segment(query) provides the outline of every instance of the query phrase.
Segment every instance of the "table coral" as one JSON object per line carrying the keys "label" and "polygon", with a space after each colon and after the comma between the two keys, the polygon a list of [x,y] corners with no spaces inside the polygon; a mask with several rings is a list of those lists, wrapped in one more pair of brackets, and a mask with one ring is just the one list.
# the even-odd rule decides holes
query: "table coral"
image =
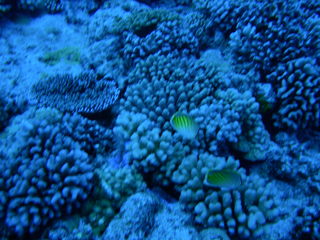
{"label": "table coral", "polygon": [[22,10],[32,11],[41,10],[45,10],[49,12],[58,12],[62,10],[63,9],[63,5],[61,0],[19,0],[17,4],[19,8],[24,9]]}
{"label": "table coral", "polygon": [[73,76],[69,74],[59,75],[51,77],[37,83],[33,86],[31,98],[35,100],[38,105],[48,107],[54,107],[62,111],[66,111],[82,113],[97,113],[105,110],[117,100],[119,94],[119,90],[116,86],[115,82],[109,79],[97,79],[93,73],[84,73],[78,76]]}

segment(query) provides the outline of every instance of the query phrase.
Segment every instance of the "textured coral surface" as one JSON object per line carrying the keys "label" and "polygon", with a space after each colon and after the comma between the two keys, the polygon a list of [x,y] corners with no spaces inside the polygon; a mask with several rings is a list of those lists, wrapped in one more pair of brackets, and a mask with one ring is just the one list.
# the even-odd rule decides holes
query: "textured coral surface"
{"label": "textured coral surface", "polygon": [[255,239],[259,240],[320,239],[319,211],[320,183],[319,165],[320,157],[320,4],[317,0],[65,0],[0,0],[0,225],[0,239],[39,240],[114,240],[162,239],[169,240]]}

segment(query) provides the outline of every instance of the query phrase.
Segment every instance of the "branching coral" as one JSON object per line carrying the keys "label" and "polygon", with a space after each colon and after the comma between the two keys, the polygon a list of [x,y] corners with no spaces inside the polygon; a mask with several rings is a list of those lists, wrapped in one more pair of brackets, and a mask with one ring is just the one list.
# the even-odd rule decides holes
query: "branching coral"
{"label": "branching coral", "polygon": [[[36,117],[20,122],[16,122],[6,129],[7,140],[6,144],[3,144],[1,150],[6,153],[3,159],[1,159],[1,168],[2,170],[0,191],[1,193],[1,220],[10,231],[14,235],[22,236],[26,234],[33,234],[38,231],[52,219],[56,219],[66,214],[70,214],[74,209],[79,208],[81,204],[89,195],[93,186],[93,168],[88,155],[81,147],[81,145],[69,135],[64,134],[63,129],[71,127],[69,122],[62,118],[60,114],[54,111],[42,112],[37,110]],[[72,130],[76,133],[76,128]],[[45,119],[50,116],[49,120]]]}
{"label": "branching coral", "polygon": [[122,112],[117,119],[117,125],[114,129],[114,132],[121,144],[125,142],[125,150],[128,154],[129,162],[139,169],[143,174],[158,173],[156,174],[152,174],[152,179],[160,185],[169,185],[172,173],[179,161],[184,155],[187,150],[182,144],[174,141],[172,135],[173,134],[168,131],[161,132],[160,129],[155,127],[153,123],[143,114],[134,114],[127,112]]}
{"label": "branching coral", "polygon": [[[184,159],[176,172],[174,172],[173,179],[180,192],[180,201],[186,205],[195,215],[195,221],[202,225],[213,227],[225,228],[229,235],[247,239],[247,238],[260,236],[266,229],[268,223],[275,222],[279,213],[271,185],[265,186],[264,181],[257,176],[246,177],[244,173],[243,169],[239,169],[239,162],[232,158],[216,157],[205,153],[203,154],[193,153]],[[243,184],[240,188],[232,190],[217,190],[204,185],[205,174],[210,169],[222,169],[224,168],[233,169],[239,171],[242,175]]]}
{"label": "branching coral", "polygon": [[129,29],[123,32],[122,37],[123,51],[123,55],[129,68],[140,60],[145,59],[149,56],[157,53],[161,55],[175,54],[176,55],[195,55],[199,50],[199,41],[194,32],[185,26],[179,15],[165,10],[145,10],[133,14],[126,19],[125,22],[120,25],[120,28]]}
{"label": "branching coral", "polygon": [[293,130],[309,128],[320,128],[320,77],[319,79],[320,68],[317,66],[316,59],[303,57],[298,59],[293,60],[284,65],[279,65],[278,70],[267,77],[273,82],[276,87],[276,96],[279,103],[279,110],[274,114],[275,124],[278,127],[286,127]]}
{"label": "branching coral", "polygon": [[299,128],[317,128],[319,116],[316,102],[318,97],[317,79],[314,75],[318,72],[317,67],[320,58],[319,31],[319,18],[317,6],[314,2],[302,1],[289,1],[277,0],[268,2],[262,1],[227,1],[217,0],[213,1],[200,1],[198,8],[205,12],[216,30],[220,30],[230,38],[229,45],[233,52],[237,70],[244,72],[254,69],[262,81],[272,83],[277,92],[277,100],[280,106],[275,109],[275,126],[282,128],[288,127],[295,130]]}
{"label": "branching coral", "polygon": [[[175,138],[179,138],[179,134],[174,131],[170,125],[170,118],[177,111],[188,113],[198,122],[200,127],[198,135],[191,144],[200,148],[204,151],[210,151],[214,153],[219,153],[231,147],[243,152],[248,160],[254,161],[263,159],[269,146],[270,138],[263,125],[259,111],[259,105],[249,91],[243,93],[230,86],[238,85],[239,76],[224,72],[220,69],[202,62],[189,61],[185,59],[172,59],[162,56],[156,55],[148,57],[145,61],[139,62],[129,76],[128,82],[133,84],[128,86],[121,102],[121,107],[132,114],[137,113],[137,118],[142,113],[148,125],[142,129],[151,128],[158,132],[159,136],[166,131]],[[119,115],[119,123],[125,132],[126,119]],[[127,139],[131,138],[134,132],[121,135]],[[140,134],[131,140],[139,142]],[[133,149],[140,149],[136,145]],[[142,133],[147,135],[152,133]]]}

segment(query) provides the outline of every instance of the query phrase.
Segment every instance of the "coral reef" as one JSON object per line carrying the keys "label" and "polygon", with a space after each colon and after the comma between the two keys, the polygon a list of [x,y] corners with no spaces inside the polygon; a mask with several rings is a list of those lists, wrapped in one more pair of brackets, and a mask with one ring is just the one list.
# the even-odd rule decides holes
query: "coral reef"
{"label": "coral reef", "polygon": [[123,205],[119,213],[112,221],[106,230],[101,239],[106,240],[125,240],[142,239],[151,240],[162,239],[167,240],[171,239],[184,240],[200,240],[199,235],[195,229],[190,225],[191,221],[191,216],[183,211],[177,204],[169,204],[162,202],[152,193],[137,193],[130,197]]}
{"label": "coral reef", "polygon": [[82,113],[97,113],[105,110],[117,100],[119,94],[119,90],[116,86],[115,82],[109,79],[99,79],[92,73],[84,73],[78,76],[74,76],[67,74],[50,77],[44,81],[41,81],[35,84],[32,89],[34,97],[38,105],[48,107],[54,107],[62,111],[66,111]]}
{"label": "coral reef", "polygon": [[[188,144],[183,141],[175,144],[176,138],[179,139],[179,134],[175,133],[170,125],[170,118],[177,111],[188,113],[197,121],[200,126],[198,136],[191,142],[192,146],[198,146],[204,151],[209,151],[213,153],[220,153],[232,148],[243,152],[246,159],[252,161],[263,160],[270,144],[269,135],[265,129],[259,111],[259,105],[249,91],[241,92],[231,86],[239,84],[239,75],[231,73],[227,74],[218,68],[199,62],[183,59],[177,59],[156,55],[151,55],[144,61],[139,62],[129,75],[128,83],[133,85],[128,86],[124,94],[124,98],[120,100],[121,107],[125,110],[121,113],[115,130],[119,133],[118,124],[121,130],[121,137],[126,141],[131,139],[127,146],[136,152],[140,149],[145,149],[146,144],[141,144],[141,135],[136,136],[131,130],[131,126],[123,125],[140,125],[144,117],[150,127],[160,136],[162,131],[174,138],[169,140],[172,146]],[[136,118],[139,123],[132,123],[126,115],[125,111],[135,115],[131,118]],[[141,134],[151,134],[151,132],[145,132],[141,125]],[[143,153],[143,157],[151,153],[150,149]],[[148,136],[149,141],[156,138]],[[122,133],[128,131],[131,133]]]}
{"label": "coral reef", "polygon": [[1,91],[0,96],[0,130],[2,130],[9,124],[9,120],[15,115],[19,114],[20,113],[25,109],[27,103],[19,101],[13,96],[10,96],[4,93],[4,91]]}
{"label": "coral reef", "polygon": [[247,1],[224,1],[218,0],[210,1],[205,0],[197,2],[197,8],[205,13],[212,21],[212,27],[221,31],[228,37],[230,37],[230,45],[236,55],[237,63],[243,63],[242,67],[249,65],[257,70],[261,75],[270,73],[276,68],[279,63],[283,63],[298,57],[307,56],[313,53],[313,48],[309,48],[310,44],[314,44],[318,42],[311,42],[312,31],[308,32],[308,24],[304,21],[314,14],[317,8],[307,11],[302,11],[302,6],[308,5],[307,1],[293,1],[285,2],[281,0],[271,1],[257,1],[253,0]]}
{"label": "coral reef", "polygon": [[313,10],[310,6],[314,4],[307,1],[293,1],[286,2],[279,0],[269,2],[263,1],[216,1],[200,1],[196,7],[212,20],[212,27],[224,33],[229,40],[230,45],[238,71],[245,72],[253,69],[259,74],[262,81],[272,83],[277,92],[278,107],[275,111],[275,126],[281,128],[301,129],[306,127],[313,129],[319,127],[312,125],[319,122],[319,115],[316,102],[319,94],[317,77],[320,47],[319,42],[319,15],[315,15],[317,11],[317,5]]}
{"label": "coral reef", "polygon": [[[180,201],[185,204],[188,209],[194,212],[196,222],[207,227],[215,227],[224,228],[229,236],[235,236],[244,239],[261,236],[267,229],[268,224],[276,221],[279,216],[279,211],[277,207],[276,195],[272,191],[272,185],[265,185],[264,180],[256,176],[246,176],[243,169],[239,169],[239,162],[230,157],[226,159],[222,157],[215,157],[208,154],[198,154],[194,153],[184,159],[178,169],[173,175],[173,180],[176,184],[176,186],[180,192]],[[204,185],[205,174],[210,169],[222,169],[224,168],[233,169],[241,172],[243,184],[240,188],[232,190],[216,190]]]}
{"label": "coral reef", "polygon": [[59,12],[63,10],[63,5],[61,0],[20,0],[14,1],[0,0],[0,14],[3,13],[9,12],[11,10],[20,10],[33,12],[36,11],[45,11],[51,13]]}
{"label": "coral reef", "polygon": [[52,240],[99,240],[99,238],[95,236],[90,225],[82,221],[80,221],[77,226],[73,227],[75,226],[68,227],[65,222],[59,222],[52,227],[51,228],[48,233],[48,235],[45,239]]}
{"label": "coral reef", "polygon": [[312,240],[319,239],[320,235],[320,226],[319,221],[320,217],[319,206],[319,199],[315,199],[317,200],[307,200],[304,204],[304,206],[299,208],[297,216],[295,220],[295,224],[296,228],[294,232],[293,237],[296,239],[301,239]]}
{"label": "coral reef", "polygon": [[197,54],[199,50],[199,41],[194,32],[190,29],[184,26],[182,19],[176,13],[165,10],[150,9],[136,12],[129,16],[126,20],[126,22],[120,25],[121,32],[123,31],[121,39],[122,39],[123,50],[122,51],[126,64],[129,68],[142,59],[144,59],[153,54],[166,55],[170,54],[184,56]]}
{"label": "coral reef", "polygon": [[104,231],[111,220],[119,210],[122,205],[127,199],[127,198],[136,193],[146,190],[146,185],[141,175],[137,173],[135,169],[131,167],[121,168],[117,169],[112,167],[104,166],[95,171],[96,178],[95,182],[96,182],[94,190],[91,197],[84,206],[81,214],[93,228],[93,232],[97,235],[101,235]]}
{"label": "coral reef", "polygon": [[296,136],[282,132],[276,135],[275,139],[279,146],[268,156],[268,167],[270,174],[278,179],[300,187],[306,194],[320,193],[320,176],[319,172],[318,159],[320,159],[319,151],[320,147],[318,143],[319,139],[319,136],[308,135],[308,141],[303,142],[299,142]]}
{"label": "coral reef", "polygon": [[151,174],[152,181],[165,186],[170,184],[170,178],[180,159],[184,156],[187,149],[181,143],[173,141],[172,133],[168,131],[162,131],[158,128],[154,127],[154,124],[143,114],[133,114],[124,111],[117,119],[117,125],[114,129],[115,135],[119,137],[119,142],[128,141],[124,146],[130,163],[134,165],[140,171],[145,174]]}
{"label": "coral reef", "polygon": [[48,109],[40,109],[35,111],[31,110],[13,120],[12,124],[1,134],[1,151],[3,156],[1,160],[1,167],[3,174],[1,178],[1,218],[9,230],[14,234],[21,236],[34,233],[39,230],[41,226],[45,226],[49,221],[71,213],[74,209],[79,208],[81,204],[91,193],[94,184],[93,173],[93,167],[97,164],[92,161],[95,156],[106,154],[111,145],[111,136],[109,131],[101,127],[94,122],[86,119],[76,114],[72,115],[68,114],[63,115],[56,110]]}
{"label": "coral reef", "polygon": [[93,167],[90,162],[90,158],[77,141],[72,138],[70,134],[64,134],[62,129],[69,128],[76,133],[76,129],[71,129],[72,125],[58,113],[54,111],[43,112],[37,111],[34,118],[20,122],[18,118],[3,134],[7,134],[7,142],[3,144],[1,149],[5,157],[1,159],[1,202],[1,220],[10,231],[14,234],[20,236],[27,234],[33,234],[38,231],[41,227],[46,225],[50,220],[58,218],[66,214],[70,214],[74,209],[79,208],[81,204],[89,195],[93,186]]}
{"label": "coral reef", "polygon": [[[184,240],[239,239],[276,240],[299,239],[313,240],[320,238],[319,211],[320,175],[319,170],[320,80],[320,3],[316,0],[169,0],[87,0],[74,2],[70,0],[0,0],[3,52],[1,88],[7,91],[0,96],[0,210],[0,239],[80,239],[97,240],[178,239]],[[28,108],[17,100],[29,98],[30,102]],[[109,129],[100,124],[108,124]]]}
{"label": "coral reef", "polygon": [[90,15],[94,12],[100,7],[103,2],[102,0],[91,0],[73,1],[69,1],[63,0],[63,11],[66,16],[67,21],[74,24],[80,24],[78,25],[85,24],[89,19]]}
{"label": "coral reef", "polygon": [[61,0],[19,0],[17,4],[18,8],[29,11],[44,10],[52,13],[61,11],[63,9],[63,5]]}
{"label": "coral reef", "polygon": [[154,196],[150,195],[146,196],[145,194],[139,193],[134,195],[127,200],[121,208],[119,213],[117,217],[111,222],[103,235],[102,239],[115,239],[121,240],[128,239],[138,239],[145,238],[152,230],[154,223],[154,217],[156,213],[160,208],[160,204]]}
{"label": "coral reef", "polygon": [[304,129],[308,128],[311,129],[319,129],[320,125],[320,102],[319,98],[320,94],[320,79],[319,77],[320,69],[316,62],[316,58],[305,57],[304,57],[287,62],[286,64],[278,66],[277,70],[268,76],[268,80],[272,82],[276,91],[277,102],[279,102],[278,108],[279,110],[274,114],[275,126],[280,127],[286,127],[293,130]]}
{"label": "coral reef", "polygon": [[110,76],[113,80],[115,77],[120,86],[120,77],[124,75],[124,67],[123,61],[120,57],[118,50],[120,47],[120,43],[118,38],[114,36],[107,36],[104,40],[98,41],[93,41],[89,48],[88,53],[84,58],[84,62],[87,64],[89,69],[94,69],[96,73],[102,76]]}

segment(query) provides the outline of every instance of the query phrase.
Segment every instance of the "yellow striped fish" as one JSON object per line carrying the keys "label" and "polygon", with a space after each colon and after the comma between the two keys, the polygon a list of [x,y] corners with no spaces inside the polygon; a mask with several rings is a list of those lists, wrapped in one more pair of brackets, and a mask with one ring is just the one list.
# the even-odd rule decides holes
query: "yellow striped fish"
{"label": "yellow striped fish", "polygon": [[209,170],[206,174],[204,184],[211,187],[215,187],[231,189],[235,188],[241,185],[242,181],[241,179],[241,175],[237,172],[233,170],[229,169],[223,169],[221,170]]}
{"label": "yellow striped fish", "polygon": [[189,116],[186,114],[182,114],[184,113],[177,112],[171,117],[170,122],[173,128],[180,134],[184,137],[190,139],[194,138],[195,137],[197,133],[199,128],[197,123]]}

